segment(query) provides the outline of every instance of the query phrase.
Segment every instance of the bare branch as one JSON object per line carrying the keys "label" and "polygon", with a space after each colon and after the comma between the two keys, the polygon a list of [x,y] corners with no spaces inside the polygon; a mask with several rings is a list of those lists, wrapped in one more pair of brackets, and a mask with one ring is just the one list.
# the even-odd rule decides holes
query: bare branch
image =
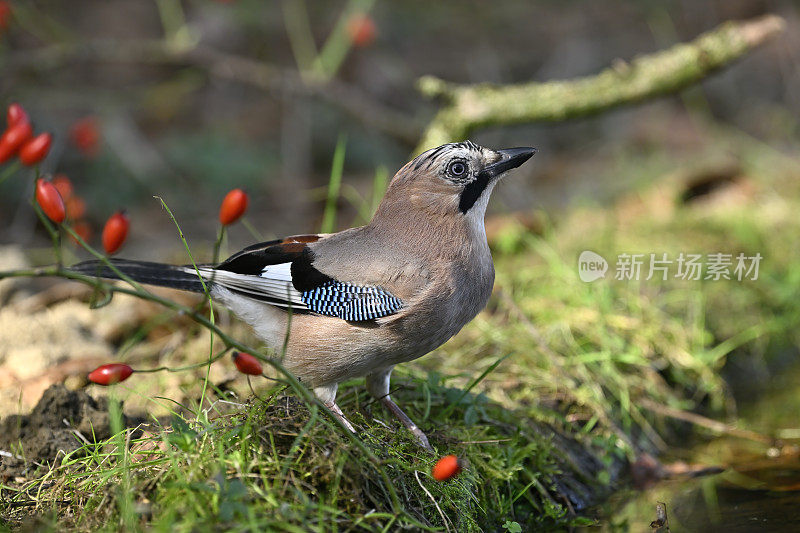
{"label": "bare branch", "polygon": [[[423,95],[442,99],[443,106],[428,125],[417,147],[416,152],[448,142],[463,139],[477,129],[490,126],[562,120],[595,114],[616,107],[675,92],[705,78],[715,71],[726,66],[783,31],[786,22],[778,16],[767,15],[759,18],[740,22],[728,22],[688,43],[679,44],[660,52],[635,58],[629,63],[620,60],[597,75],[565,81],[533,82],[511,85],[458,85],[430,76],[421,77],[417,86]],[[315,97],[337,106],[365,125],[409,143],[418,141],[421,125],[407,114],[376,100],[359,88],[336,80],[317,79],[312,76],[301,76],[299,72],[199,45],[180,49],[160,40],[147,41],[97,41],[53,45],[29,51],[15,52],[4,65],[4,71],[27,68],[54,70],[70,60],[192,65],[205,69],[212,76],[254,86],[278,96],[288,93]]]}
{"label": "bare branch", "polygon": [[619,61],[597,75],[570,80],[540,83],[532,82],[513,85],[457,85],[429,76],[419,79],[418,88],[425,96],[442,98],[444,105],[428,126],[417,148],[417,153],[444,143],[463,139],[476,129],[490,126],[563,120],[595,114],[616,107],[675,92],[701,80],[717,70],[729,64],[783,31],[785,24],[783,19],[773,14],[742,22],[727,22],[691,42],[678,44],[666,50],[636,58],[629,63]]}
{"label": "bare branch", "polygon": [[317,97],[342,109],[363,124],[411,144],[417,141],[423,125],[402,111],[391,108],[373,98],[359,88],[334,79],[327,80],[315,78],[311,75],[303,77],[296,71],[276,67],[244,57],[227,54],[209,48],[199,47],[185,55],[194,64],[207,67],[210,73],[214,76],[252,85],[271,92],[285,92]]}
{"label": "bare branch", "polygon": [[14,52],[3,65],[5,75],[16,69],[53,70],[75,61],[94,62],[182,65],[188,64],[204,69],[212,76],[257,87],[278,97],[291,94],[315,97],[327,102],[343,110],[362,124],[410,144],[416,143],[423,125],[404,112],[387,106],[359,88],[335,79],[327,80],[310,76],[303,76],[297,71],[241,56],[226,53],[201,45],[195,47],[177,48],[162,40],[95,40],[87,42],[62,43],[35,49]]}

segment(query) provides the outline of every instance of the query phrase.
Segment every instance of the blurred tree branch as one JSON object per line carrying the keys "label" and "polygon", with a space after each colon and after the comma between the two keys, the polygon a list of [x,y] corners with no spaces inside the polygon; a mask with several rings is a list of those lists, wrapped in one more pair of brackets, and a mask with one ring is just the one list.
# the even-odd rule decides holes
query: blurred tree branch
{"label": "blurred tree branch", "polygon": [[781,32],[785,24],[783,19],[773,14],[750,20],[738,22],[727,22],[691,42],[678,44],[666,50],[636,58],[629,63],[619,60],[610,67],[596,75],[564,81],[532,82],[513,85],[456,85],[431,76],[420,78],[417,88],[426,96],[442,99],[443,106],[427,127],[416,149],[417,153],[444,143],[464,139],[476,129],[491,126],[562,120],[595,114],[612,108],[675,92],[701,80],[713,72],[729,64]]}
{"label": "blurred tree branch", "polygon": [[408,115],[405,111],[394,109],[377,100],[357,87],[337,80],[320,78],[310,75],[303,75],[293,70],[280,68],[239,56],[227,54],[206,47],[198,47],[187,55],[194,63],[206,66],[212,75],[252,85],[271,92],[285,92],[317,97],[342,109],[363,124],[411,144],[418,140],[422,124]]}
{"label": "blurred tree branch", "polygon": [[95,40],[84,42],[59,43],[30,50],[12,52],[2,64],[3,72],[7,77],[13,70],[49,70],[61,68],[67,63],[78,61],[93,62],[189,65],[204,69],[209,75],[257,87],[281,98],[288,94],[316,97],[341,109],[363,124],[410,144],[417,143],[423,124],[404,111],[387,106],[359,88],[341,81],[307,74],[303,75],[297,70],[285,68],[242,56],[226,53],[204,45],[174,46],[167,40]]}
{"label": "blurred tree branch", "polygon": [[254,86],[281,97],[291,94],[315,97],[338,107],[366,126],[411,144],[417,143],[416,152],[448,142],[464,139],[476,129],[491,126],[562,120],[595,114],[612,108],[675,92],[703,79],[715,71],[728,65],[781,32],[785,24],[782,17],[767,15],[753,20],[726,23],[688,43],[681,43],[663,51],[635,58],[629,63],[620,60],[597,75],[572,80],[501,85],[458,85],[430,76],[421,77],[417,86],[424,96],[441,99],[442,107],[420,135],[423,125],[404,111],[390,107],[357,87],[338,80],[310,75],[247,57],[226,53],[201,44],[175,46],[164,40],[97,41],[58,44],[12,53],[2,65],[6,75],[13,70],[43,70],[59,68],[69,61],[93,61],[191,65],[205,70],[209,75]]}

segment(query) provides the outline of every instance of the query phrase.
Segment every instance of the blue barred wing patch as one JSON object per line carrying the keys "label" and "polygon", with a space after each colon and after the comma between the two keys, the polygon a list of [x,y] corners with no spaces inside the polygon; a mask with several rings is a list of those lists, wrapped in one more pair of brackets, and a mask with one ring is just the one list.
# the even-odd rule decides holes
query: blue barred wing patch
{"label": "blue barred wing patch", "polygon": [[329,316],[337,317],[347,321],[365,321],[383,317],[395,313],[404,306],[401,300],[382,288],[373,286],[360,286],[334,280],[301,294],[303,301],[310,311]]}

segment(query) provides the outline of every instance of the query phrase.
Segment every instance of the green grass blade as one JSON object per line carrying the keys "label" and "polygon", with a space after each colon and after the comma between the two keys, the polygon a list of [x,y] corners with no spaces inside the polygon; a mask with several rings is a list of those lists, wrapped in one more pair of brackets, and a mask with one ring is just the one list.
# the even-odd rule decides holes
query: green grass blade
{"label": "green grass blade", "polygon": [[329,182],[327,198],[320,231],[323,233],[330,233],[335,231],[337,203],[341,187],[341,183],[346,149],[347,139],[345,135],[340,135],[335,149]]}

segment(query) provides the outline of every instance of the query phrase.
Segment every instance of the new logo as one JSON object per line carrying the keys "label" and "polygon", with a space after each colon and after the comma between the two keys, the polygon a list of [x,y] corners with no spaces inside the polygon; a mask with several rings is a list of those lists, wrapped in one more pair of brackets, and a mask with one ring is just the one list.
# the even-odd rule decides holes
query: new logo
{"label": "new logo", "polygon": [[592,282],[600,278],[604,278],[608,268],[608,262],[600,255],[592,251],[586,250],[581,253],[578,260],[578,271],[580,279],[585,282]]}

